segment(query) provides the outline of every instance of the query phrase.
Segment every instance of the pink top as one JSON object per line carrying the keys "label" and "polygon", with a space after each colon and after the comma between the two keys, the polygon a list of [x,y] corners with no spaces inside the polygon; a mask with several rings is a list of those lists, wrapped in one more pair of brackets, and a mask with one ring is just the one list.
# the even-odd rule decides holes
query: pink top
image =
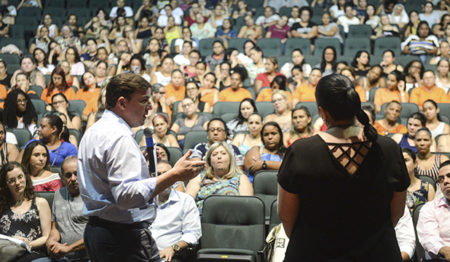
{"label": "pink top", "polygon": [[444,246],[450,246],[450,206],[445,197],[441,197],[427,203],[421,208],[417,226],[417,231],[419,240],[426,252],[428,252],[428,259],[433,258],[438,258],[439,250]]}
{"label": "pink top", "polygon": [[272,25],[268,30],[270,33],[271,31],[271,38],[275,38],[284,39],[288,37],[288,33],[290,29],[291,28],[287,25],[281,28],[279,28],[275,25]]}
{"label": "pink top", "polygon": [[52,192],[56,191],[60,188],[62,187],[62,183],[58,174],[57,173],[53,173],[52,175],[44,179],[32,180],[34,191],[52,191]]}
{"label": "pink top", "polygon": [[[268,73],[266,72],[258,74],[255,80],[255,81],[258,80],[262,81],[262,87],[270,87],[270,84],[271,82],[268,77]],[[280,75],[284,75],[282,73],[278,72],[276,72],[276,76]]]}

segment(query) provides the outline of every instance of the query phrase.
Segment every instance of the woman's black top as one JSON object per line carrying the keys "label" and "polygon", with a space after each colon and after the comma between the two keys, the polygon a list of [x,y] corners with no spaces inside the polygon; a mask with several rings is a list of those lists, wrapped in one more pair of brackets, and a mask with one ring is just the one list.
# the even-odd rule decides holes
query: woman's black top
{"label": "woman's black top", "polygon": [[0,84],[1,84],[8,88],[10,87],[10,85],[12,74],[7,73],[7,75],[5,79],[1,80],[0,79]]}
{"label": "woman's black top", "polygon": [[[331,144],[324,141],[319,135],[299,140],[289,147],[283,161],[278,178],[279,184],[287,191],[299,196],[299,209],[297,218],[286,253],[285,261],[341,261],[375,261],[379,262],[402,261],[394,230],[391,220],[390,203],[394,192],[401,192],[406,190],[410,182],[400,148],[392,139],[379,136],[376,143]],[[353,148],[364,147],[369,148],[354,174],[350,174],[333,154],[329,147],[339,150],[345,149],[350,144]]]}

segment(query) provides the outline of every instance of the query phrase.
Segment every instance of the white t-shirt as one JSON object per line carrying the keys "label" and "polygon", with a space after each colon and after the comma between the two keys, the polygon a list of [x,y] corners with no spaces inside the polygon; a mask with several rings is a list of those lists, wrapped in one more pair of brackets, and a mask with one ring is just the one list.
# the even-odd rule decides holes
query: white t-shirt
{"label": "white t-shirt", "polygon": [[263,16],[258,17],[255,23],[255,24],[259,25],[263,25],[268,23],[272,23],[271,22],[280,20],[280,17],[277,15],[276,14],[272,15],[272,16],[268,18],[263,15]]}
{"label": "white t-shirt", "polygon": [[350,19],[346,16],[340,16],[338,19],[338,24],[341,24],[343,27],[345,33],[348,33],[350,24],[351,25],[359,25],[360,23],[359,19],[355,17],[354,17],[351,19]]}

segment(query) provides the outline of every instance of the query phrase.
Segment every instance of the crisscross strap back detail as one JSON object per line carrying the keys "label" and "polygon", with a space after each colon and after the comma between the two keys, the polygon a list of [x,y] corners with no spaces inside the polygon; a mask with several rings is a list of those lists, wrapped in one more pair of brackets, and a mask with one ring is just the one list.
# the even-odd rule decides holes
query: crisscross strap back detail
{"label": "crisscross strap back detail", "polygon": [[335,159],[346,169],[349,174],[353,175],[362,164],[372,145],[372,143],[368,141],[362,141],[364,142],[344,143],[327,143],[329,149]]}

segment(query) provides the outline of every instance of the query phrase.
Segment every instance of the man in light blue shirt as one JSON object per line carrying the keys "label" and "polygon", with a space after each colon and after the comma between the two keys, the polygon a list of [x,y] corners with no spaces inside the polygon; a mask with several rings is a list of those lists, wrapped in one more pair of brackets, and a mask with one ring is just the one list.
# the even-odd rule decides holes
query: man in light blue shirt
{"label": "man in light blue shirt", "polygon": [[106,109],[101,119],[87,130],[80,143],[78,158],[78,176],[80,188],[80,194],[84,202],[83,214],[89,216],[89,221],[84,234],[85,246],[91,261],[159,261],[159,253],[148,228],[155,218],[156,212],[152,199],[162,191],[178,181],[188,180],[199,174],[206,164],[202,161],[187,160],[191,152],[182,157],[171,170],[155,178],[151,178],[146,160],[134,138],[131,128],[143,125],[145,119],[151,107],[149,100],[151,93],[151,86],[145,79],[132,73],[124,73],[112,77],[106,88]]}

